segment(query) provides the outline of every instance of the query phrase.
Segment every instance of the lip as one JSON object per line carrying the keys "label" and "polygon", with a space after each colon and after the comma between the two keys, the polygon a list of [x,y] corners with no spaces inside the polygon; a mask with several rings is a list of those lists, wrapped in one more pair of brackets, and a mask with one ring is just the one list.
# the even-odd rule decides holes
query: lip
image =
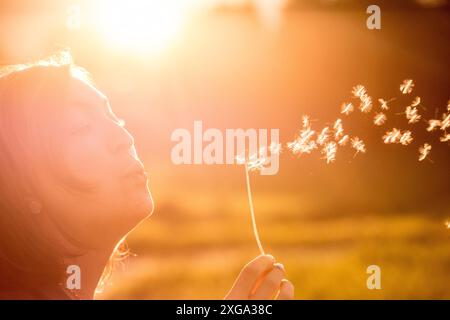
{"label": "lip", "polygon": [[123,175],[123,177],[130,178],[136,178],[141,179],[147,181],[148,177],[148,175],[144,168],[140,163],[136,162],[129,166],[125,171]]}

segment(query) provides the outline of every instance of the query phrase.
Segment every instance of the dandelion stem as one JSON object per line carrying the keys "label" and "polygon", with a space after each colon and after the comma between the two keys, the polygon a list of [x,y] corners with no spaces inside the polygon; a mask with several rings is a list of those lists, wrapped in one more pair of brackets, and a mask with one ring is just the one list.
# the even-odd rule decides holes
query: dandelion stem
{"label": "dandelion stem", "polygon": [[253,231],[259,250],[262,255],[265,255],[265,253],[259,237],[259,233],[258,233],[255,215],[253,205],[251,190],[250,186],[249,171],[247,165],[247,163],[245,163],[246,182],[248,199],[249,201],[250,210],[252,222]]}

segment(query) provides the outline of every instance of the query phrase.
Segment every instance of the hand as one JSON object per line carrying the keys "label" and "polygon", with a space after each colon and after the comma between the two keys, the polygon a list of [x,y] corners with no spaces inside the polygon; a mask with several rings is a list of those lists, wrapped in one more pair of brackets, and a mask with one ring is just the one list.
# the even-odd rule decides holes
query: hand
{"label": "hand", "polygon": [[260,255],[243,267],[231,290],[230,290],[225,299],[232,300],[245,300],[249,299],[254,300],[265,300],[269,299],[288,300],[293,299],[294,293],[294,288],[291,282],[285,279],[284,280],[285,273],[284,266],[279,263],[275,263],[274,257],[270,255]]}

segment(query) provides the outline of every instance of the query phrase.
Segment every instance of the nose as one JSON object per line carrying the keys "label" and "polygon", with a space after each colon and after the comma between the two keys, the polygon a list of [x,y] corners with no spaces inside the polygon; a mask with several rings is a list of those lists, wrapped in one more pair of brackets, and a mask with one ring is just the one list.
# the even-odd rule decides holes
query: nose
{"label": "nose", "polygon": [[124,128],[118,125],[113,125],[112,131],[109,138],[109,143],[110,151],[115,154],[125,152],[129,152],[132,147],[133,145],[134,147],[134,139],[132,135]]}

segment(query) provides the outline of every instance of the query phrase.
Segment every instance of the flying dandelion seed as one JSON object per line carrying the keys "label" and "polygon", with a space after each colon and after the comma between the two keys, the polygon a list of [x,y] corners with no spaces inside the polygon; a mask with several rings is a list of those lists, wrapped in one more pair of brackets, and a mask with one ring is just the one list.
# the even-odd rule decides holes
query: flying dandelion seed
{"label": "flying dandelion seed", "polygon": [[321,152],[325,155],[324,158],[328,164],[335,161],[336,157],[337,148],[337,144],[334,142],[327,142]]}
{"label": "flying dandelion seed", "polygon": [[348,135],[346,135],[342,137],[338,142],[339,146],[345,146],[348,142],[350,139]]}
{"label": "flying dandelion seed", "polygon": [[358,137],[353,137],[351,140],[352,149],[353,148],[356,150],[355,157],[357,153],[362,152],[360,153],[365,153],[366,151],[365,145],[363,141]]}
{"label": "flying dandelion seed", "polygon": [[399,140],[399,143],[406,146],[407,145],[409,145],[413,140],[412,134],[411,131],[407,131],[403,132]]}
{"label": "flying dandelion seed", "polygon": [[415,97],[411,104],[412,107],[414,107],[418,106],[421,102],[421,99],[418,95],[417,97]]}
{"label": "flying dandelion seed", "polygon": [[405,112],[407,120],[408,118],[408,123],[410,124],[417,123],[421,118],[422,117],[418,114],[418,110],[417,107],[415,107],[407,106]]}
{"label": "flying dandelion seed", "polygon": [[372,109],[372,98],[369,96],[365,94],[366,95],[361,96],[361,102],[359,108],[361,112],[365,113],[369,113]]}
{"label": "flying dandelion seed", "polygon": [[445,130],[449,128],[450,126],[450,113],[446,114],[445,113],[442,115],[442,119],[440,127],[441,130]]}
{"label": "flying dandelion seed", "polygon": [[343,135],[344,130],[343,127],[342,121],[341,119],[337,119],[334,124],[333,127],[334,134],[335,140],[336,140],[340,139]]}
{"label": "flying dandelion seed", "polygon": [[424,145],[419,148],[419,161],[423,161],[429,154],[432,148],[432,146],[427,143],[424,144]]}
{"label": "flying dandelion seed", "polygon": [[353,86],[352,93],[355,98],[360,98],[364,95],[366,94],[366,88],[362,85],[358,85],[354,87]]}
{"label": "flying dandelion seed", "polygon": [[387,131],[383,138],[384,143],[387,144],[397,143],[400,141],[401,135],[402,135],[400,130],[396,128],[394,128],[390,131]]}
{"label": "flying dandelion seed", "polygon": [[436,128],[441,126],[441,122],[440,120],[432,119],[430,120],[428,120],[428,126],[426,130],[429,132],[434,131]]}
{"label": "flying dandelion seed", "polygon": [[442,142],[446,142],[450,141],[450,134],[444,134],[444,136],[440,137],[440,141]]}
{"label": "flying dandelion seed", "polygon": [[343,103],[341,106],[341,113],[347,115],[349,115],[352,111],[353,113],[354,107],[352,103]]}
{"label": "flying dandelion seed", "polygon": [[310,120],[309,116],[305,115],[302,118],[302,126],[303,128],[307,128],[310,127]]}
{"label": "flying dandelion seed", "polygon": [[287,143],[287,147],[296,155],[300,155],[304,153],[310,154],[313,150],[317,148],[316,142],[311,138],[315,135],[315,131],[310,128],[308,128],[300,131],[300,135],[293,141]]}
{"label": "flying dandelion seed", "polygon": [[400,86],[400,90],[402,94],[408,94],[412,92],[414,85],[414,84],[413,80],[409,79],[405,80],[404,80],[402,84]]}
{"label": "flying dandelion seed", "polygon": [[329,139],[329,131],[330,131],[329,127],[325,127],[320,133],[317,138],[317,141],[316,141],[318,145],[324,145]]}
{"label": "flying dandelion seed", "polygon": [[374,118],[374,124],[378,126],[380,126],[384,124],[387,119],[386,115],[384,113],[380,112],[381,113],[377,113]]}
{"label": "flying dandelion seed", "polygon": [[388,103],[396,99],[394,98],[393,98],[387,101],[383,99],[379,98],[381,99],[378,99],[378,101],[380,104],[380,108],[383,110],[389,110],[389,106]]}

